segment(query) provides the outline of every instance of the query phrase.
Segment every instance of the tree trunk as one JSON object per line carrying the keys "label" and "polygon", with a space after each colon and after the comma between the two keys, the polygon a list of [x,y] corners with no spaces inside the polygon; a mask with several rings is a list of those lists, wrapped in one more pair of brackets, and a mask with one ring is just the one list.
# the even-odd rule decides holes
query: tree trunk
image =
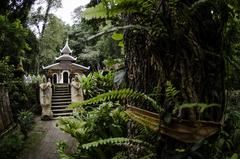
{"label": "tree trunk", "polygon": [[[146,93],[152,93],[155,89],[159,95],[157,98],[163,106],[166,98],[164,94],[166,81],[171,81],[173,84],[180,92],[178,99],[180,103],[206,103],[210,104],[214,103],[219,104],[223,107],[225,102],[224,87],[224,75],[225,77],[224,59],[222,49],[222,44],[223,24],[226,22],[223,18],[223,22],[219,23],[210,17],[205,16],[204,8],[200,8],[197,16],[191,15],[191,21],[186,20],[182,22],[183,21],[176,20],[176,15],[169,14],[166,10],[166,14],[161,13],[159,20],[163,22],[163,26],[159,26],[159,28],[163,27],[167,30],[164,35],[162,34],[152,36],[145,31],[131,30],[129,29],[124,32],[124,43],[126,58],[127,76],[126,78],[128,87]],[[125,18],[126,25],[135,24],[139,24],[144,26],[144,18],[137,15],[127,15]],[[212,109],[210,120],[220,121],[222,115],[221,114],[222,110],[218,109]],[[187,114],[187,118],[194,120],[196,119],[197,112],[193,109]],[[162,12],[164,12],[166,5],[162,5]],[[198,19],[200,15],[202,19]],[[183,22],[185,26],[181,25]]]}

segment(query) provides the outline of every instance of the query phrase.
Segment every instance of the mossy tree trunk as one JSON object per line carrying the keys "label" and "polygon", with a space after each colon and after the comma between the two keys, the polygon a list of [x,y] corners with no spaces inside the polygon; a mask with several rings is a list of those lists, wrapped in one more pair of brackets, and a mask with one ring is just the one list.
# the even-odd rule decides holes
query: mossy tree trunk
{"label": "mossy tree trunk", "polygon": [[[224,26],[227,20],[227,17],[224,11],[220,10],[216,11],[217,19],[211,12],[211,6],[204,6],[200,7],[194,12],[183,16],[178,12],[181,10],[172,11],[169,7],[167,1],[162,1],[160,10],[151,22],[151,17],[142,17],[142,15],[129,15],[125,16],[125,20],[126,24],[135,24],[146,25],[146,21],[151,28],[150,32],[135,30],[126,30],[124,33],[124,40],[126,57],[127,77],[127,83],[130,88],[147,93],[150,93],[154,90],[158,90],[157,92],[159,101],[163,104],[165,99],[164,95],[166,81],[171,81],[176,88],[181,91],[179,101],[189,103],[201,102],[206,103],[215,103],[220,104],[224,109],[224,80],[225,72],[223,50],[223,36]],[[221,114],[222,110],[213,110],[211,120],[219,121],[222,115]],[[191,119],[196,118],[195,114],[189,114]],[[226,4],[219,4],[218,10]],[[153,31],[157,29],[157,33]]]}

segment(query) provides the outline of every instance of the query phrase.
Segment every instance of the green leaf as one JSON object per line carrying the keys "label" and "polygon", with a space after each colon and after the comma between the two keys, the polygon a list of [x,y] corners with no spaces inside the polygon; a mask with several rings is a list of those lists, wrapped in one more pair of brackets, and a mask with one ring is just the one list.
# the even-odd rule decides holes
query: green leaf
{"label": "green leaf", "polygon": [[238,154],[236,153],[234,153],[231,158],[232,159],[238,159]]}
{"label": "green leaf", "polygon": [[123,41],[120,41],[118,45],[118,46],[123,47],[124,45]]}
{"label": "green leaf", "polygon": [[123,34],[119,33],[115,33],[112,35],[112,39],[117,40],[115,41],[123,40]]}

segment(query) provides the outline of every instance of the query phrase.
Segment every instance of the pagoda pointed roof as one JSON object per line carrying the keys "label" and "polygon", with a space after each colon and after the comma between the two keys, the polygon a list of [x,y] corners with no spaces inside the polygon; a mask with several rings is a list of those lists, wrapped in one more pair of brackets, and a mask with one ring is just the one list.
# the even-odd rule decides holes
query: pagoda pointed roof
{"label": "pagoda pointed roof", "polygon": [[56,58],[56,60],[57,62],[62,61],[69,61],[76,62],[77,58],[78,57],[74,57],[68,54],[62,54],[62,55]]}
{"label": "pagoda pointed roof", "polygon": [[72,52],[72,51],[69,46],[68,43],[68,38],[67,38],[65,46],[64,45],[63,49],[60,50],[61,54],[71,54]]}

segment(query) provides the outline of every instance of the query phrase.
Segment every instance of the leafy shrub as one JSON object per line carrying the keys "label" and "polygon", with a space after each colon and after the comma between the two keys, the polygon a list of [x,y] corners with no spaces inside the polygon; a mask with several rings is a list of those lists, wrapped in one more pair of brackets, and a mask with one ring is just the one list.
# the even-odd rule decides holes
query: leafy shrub
{"label": "leafy shrub", "polygon": [[22,135],[21,136],[20,132],[16,132],[13,134],[14,133],[7,135],[9,136],[3,136],[5,137],[0,140],[0,158],[3,159],[16,159],[19,154],[23,148],[24,141]]}
{"label": "leafy shrub", "polygon": [[23,111],[19,113],[18,116],[18,122],[20,126],[20,129],[23,134],[25,138],[26,139],[28,135],[29,130],[32,128],[33,120],[33,113],[28,111]]}
{"label": "leafy shrub", "polygon": [[113,73],[111,72],[95,72],[93,73],[92,73],[87,76],[82,76],[80,80],[80,83],[83,89],[85,99],[89,99],[90,98],[98,95],[110,91],[108,90],[112,90],[113,86]]}
{"label": "leafy shrub", "polygon": [[[126,129],[128,119],[121,106],[117,103],[108,102],[102,104],[98,107],[88,111],[85,109],[83,107],[75,117],[64,118],[60,119],[59,124],[60,129],[70,134],[75,138],[76,138],[79,143],[79,148],[76,154],[78,157],[87,156],[90,158],[97,158],[102,155],[107,156],[107,158],[111,158],[115,152],[119,150],[118,148],[105,145],[104,147],[96,148],[90,149],[92,150],[87,150],[83,149],[83,145],[97,140],[124,136],[126,137],[127,131],[127,127]],[[64,156],[63,154],[60,156]]]}
{"label": "leafy shrub", "polygon": [[27,85],[21,80],[17,80],[19,81],[14,81],[9,84],[9,92],[10,104],[12,109],[13,115],[14,120],[17,121],[17,115],[20,111],[27,110],[31,109],[32,108],[38,104],[38,99],[36,93],[35,86],[30,84],[28,85]]}
{"label": "leafy shrub", "polygon": [[0,60],[0,81],[3,83],[7,82],[12,79],[13,75],[13,66],[8,64],[8,60],[9,62],[8,58],[3,59],[5,60]]}

